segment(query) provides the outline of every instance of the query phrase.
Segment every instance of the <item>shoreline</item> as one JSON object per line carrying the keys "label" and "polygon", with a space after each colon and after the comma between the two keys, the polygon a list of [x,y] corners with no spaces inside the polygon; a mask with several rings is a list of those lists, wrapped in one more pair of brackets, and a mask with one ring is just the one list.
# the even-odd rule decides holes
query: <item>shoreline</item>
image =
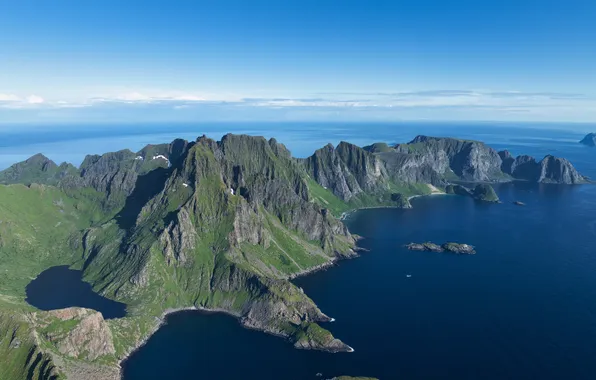
{"label": "shoreline", "polygon": [[[235,318],[240,325],[244,328],[264,333],[284,339],[291,343],[288,336],[263,329],[244,324],[242,321],[242,315],[225,309],[217,308],[211,309],[199,306],[189,306],[187,307],[171,308],[164,310],[160,316],[155,318],[159,321],[150,332],[145,337],[119,360],[117,364],[120,372],[120,378],[122,379],[123,364],[127,360],[137,351],[143,347],[148,341],[159,329],[165,325],[166,320],[169,315],[185,311],[193,311],[212,314],[221,313]],[[337,265],[337,262],[344,259],[350,259],[358,257],[358,247],[353,249],[354,255],[343,258],[334,257],[331,261],[293,275],[288,277],[287,281],[290,281]],[[328,320],[317,321],[323,323],[335,322],[335,318],[332,318],[321,312]],[[353,348],[349,346],[351,350],[346,352],[353,352]],[[318,349],[324,352],[332,352],[330,351]],[[296,286],[293,282],[292,285]],[[298,287],[301,291],[302,289]]]}
{"label": "shoreline", "polygon": [[[377,206],[371,206],[355,208],[341,213],[341,214],[337,219],[344,222],[349,215],[361,210],[372,209],[385,209],[383,208],[392,209],[404,209],[403,207],[386,205],[381,205]],[[444,192],[431,192],[433,193],[413,195],[408,197],[407,200],[410,201],[415,198],[431,196],[446,195],[451,195]]]}
{"label": "shoreline", "polygon": [[[122,375],[123,363],[133,354],[144,346],[153,335],[164,325],[168,315],[184,311],[195,311],[207,313],[222,313],[236,318],[240,325],[244,328],[261,332],[288,340],[289,337],[282,334],[278,334],[259,328],[247,325],[242,322],[242,315],[227,310],[218,308],[212,309],[194,306],[188,306],[190,307],[171,308],[164,310],[160,317],[156,317],[158,322],[149,334],[148,334],[118,362],[121,379]],[[324,270],[337,265],[340,261],[359,257],[358,251],[366,251],[355,246],[353,250],[353,255],[346,257],[334,257],[329,262],[321,264],[312,268],[304,270],[295,274],[288,276],[287,280],[289,281]],[[356,208],[342,213],[338,220],[343,221],[351,214],[360,210],[369,209],[396,208],[401,208],[396,206],[371,206]],[[408,197],[408,201],[415,198],[428,196],[443,195],[449,195],[443,192],[431,192],[433,193],[415,195]],[[319,322],[334,322],[336,318],[332,318],[322,313],[328,320]],[[355,352],[352,347],[346,345],[351,349],[346,352]],[[356,242],[363,237],[355,237]],[[324,352],[332,352],[330,351],[318,349]],[[295,349],[304,349],[299,347]]]}

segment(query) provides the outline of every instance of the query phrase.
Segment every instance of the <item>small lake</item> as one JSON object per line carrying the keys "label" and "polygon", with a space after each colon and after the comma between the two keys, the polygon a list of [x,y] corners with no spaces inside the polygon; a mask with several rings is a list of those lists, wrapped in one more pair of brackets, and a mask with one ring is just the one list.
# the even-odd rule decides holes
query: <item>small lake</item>
{"label": "small lake", "polygon": [[95,293],[92,289],[91,285],[82,280],[82,271],[70,269],[68,266],[56,266],[48,269],[43,272],[28,284],[26,288],[26,302],[35,307],[41,310],[52,310],[73,307],[81,307],[96,310],[102,313],[104,319],[120,318],[126,316],[126,304],[111,300]]}

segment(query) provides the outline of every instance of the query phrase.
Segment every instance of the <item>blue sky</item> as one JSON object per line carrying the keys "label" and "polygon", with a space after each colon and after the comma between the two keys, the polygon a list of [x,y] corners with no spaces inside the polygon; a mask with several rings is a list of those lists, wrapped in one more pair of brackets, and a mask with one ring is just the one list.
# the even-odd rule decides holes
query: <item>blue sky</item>
{"label": "blue sky", "polygon": [[554,1],[510,0],[324,1],[225,1],[7,1],[0,3],[0,121],[7,122],[253,120],[475,120],[596,122],[596,2],[579,0]]}

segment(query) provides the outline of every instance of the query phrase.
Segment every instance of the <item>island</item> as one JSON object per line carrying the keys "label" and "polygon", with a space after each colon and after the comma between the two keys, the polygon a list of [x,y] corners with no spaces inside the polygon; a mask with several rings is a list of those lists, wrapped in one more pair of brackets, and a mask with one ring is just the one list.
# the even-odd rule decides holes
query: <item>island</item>
{"label": "island", "polygon": [[596,146],[596,133],[589,133],[579,142],[587,146],[593,147]]}
{"label": "island", "polygon": [[[415,207],[410,198],[445,192],[459,193],[490,203],[498,200],[490,183],[520,180],[538,183],[579,184],[587,181],[568,160],[549,155],[540,160],[525,156],[514,157],[506,151],[498,152],[479,141],[441,137],[419,136],[404,144],[377,143],[364,148],[347,142],[322,147],[306,158],[294,158],[286,147],[273,138],[228,134],[217,141],[202,135],[193,141],[178,139],[168,143],[147,146],[136,152],[127,150],[87,156],[79,167],[66,163],[57,164],[41,153],[0,172],[0,265],[4,270],[0,272],[0,377],[4,380],[63,378],[91,378],[100,372],[102,379],[118,379],[122,362],[160,327],[168,313],[188,309],[229,313],[244,326],[282,337],[298,348],[347,353],[355,350],[320,325],[332,319],[290,280],[358,255],[357,237],[352,234],[339,218],[352,210],[371,207]],[[126,316],[109,319],[97,311],[79,307],[50,311],[37,310],[25,300],[27,283],[49,268],[64,265],[80,271],[84,281],[101,296],[126,305]],[[474,246],[456,243],[436,244],[427,243],[410,248],[461,254],[474,254]],[[455,183],[473,184],[469,189]]]}
{"label": "island", "polygon": [[498,196],[491,185],[485,183],[476,185],[473,189],[469,189],[461,185],[457,184],[450,184],[446,186],[446,194],[453,194],[467,196],[479,201],[493,203],[499,203],[500,201]]}
{"label": "island", "polygon": [[431,242],[427,242],[423,243],[410,243],[406,245],[406,248],[413,251],[422,251],[439,252],[448,252],[458,254],[466,254],[470,255],[476,253],[474,246],[467,244],[458,243],[452,242],[448,242],[441,245],[436,244]]}

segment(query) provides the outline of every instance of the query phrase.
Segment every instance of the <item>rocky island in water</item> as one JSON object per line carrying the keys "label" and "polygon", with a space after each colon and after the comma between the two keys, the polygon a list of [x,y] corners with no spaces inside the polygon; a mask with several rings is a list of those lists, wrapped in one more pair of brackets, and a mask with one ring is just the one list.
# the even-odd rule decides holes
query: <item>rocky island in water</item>
{"label": "rocky island in water", "polygon": [[581,143],[588,146],[592,147],[596,146],[596,133],[590,133],[586,135],[580,142]]}
{"label": "rocky island in water", "polygon": [[[489,183],[521,180],[539,183],[577,184],[588,181],[565,159],[548,155],[539,161],[529,156],[512,157],[507,151],[498,152],[481,142],[451,138],[419,136],[408,143],[392,145],[378,143],[362,148],[347,142],[322,147],[306,159],[294,159],[286,147],[274,139],[228,134],[218,141],[202,136],[194,141],[178,140],[166,144],[149,145],[137,152],[127,150],[86,157],[79,168],[67,163],[57,164],[40,154],[0,172],[0,265],[7,270],[0,272],[0,283],[5,284],[0,302],[0,343],[0,372],[5,380],[63,378],[94,379],[99,372],[102,379],[119,378],[120,363],[158,328],[164,317],[170,310],[197,309],[224,312],[236,317],[243,326],[283,337],[298,348],[350,353],[353,349],[319,324],[332,320],[290,279],[356,256],[356,239],[338,217],[347,211],[368,207],[411,207],[409,198],[440,192],[460,193],[484,201],[499,201]],[[25,302],[27,281],[56,264],[81,269],[83,278],[100,295],[126,304],[127,316],[106,320],[92,310],[35,311]],[[439,246],[427,243],[410,245],[414,249],[473,254],[474,246],[450,242]],[[481,183],[470,190],[453,182]]]}
{"label": "rocky island in water", "polygon": [[441,245],[436,244],[431,242],[426,242],[424,243],[411,243],[406,245],[406,248],[413,251],[418,251],[443,252],[447,252],[459,254],[475,254],[476,252],[474,246],[467,244],[458,243],[452,242],[448,242]]}

